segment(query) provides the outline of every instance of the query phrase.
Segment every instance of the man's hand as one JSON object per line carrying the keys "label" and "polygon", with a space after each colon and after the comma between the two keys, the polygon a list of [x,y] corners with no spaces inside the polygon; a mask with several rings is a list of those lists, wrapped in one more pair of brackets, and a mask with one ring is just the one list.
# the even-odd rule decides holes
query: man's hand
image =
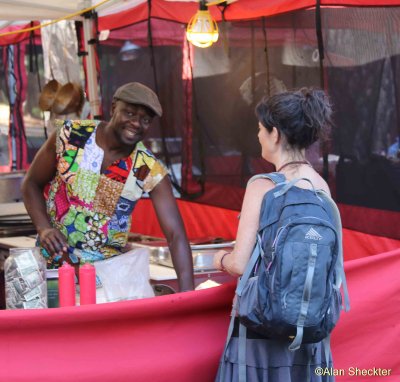
{"label": "man's hand", "polygon": [[52,257],[58,256],[62,256],[67,253],[68,245],[65,237],[57,228],[46,228],[38,231],[40,243],[47,251]]}
{"label": "man's hand", "polygon": [[121,247],[121,253],[125,253],[130,251],[134,249],[135,248],[132,244],[128,242],[122,249]]}

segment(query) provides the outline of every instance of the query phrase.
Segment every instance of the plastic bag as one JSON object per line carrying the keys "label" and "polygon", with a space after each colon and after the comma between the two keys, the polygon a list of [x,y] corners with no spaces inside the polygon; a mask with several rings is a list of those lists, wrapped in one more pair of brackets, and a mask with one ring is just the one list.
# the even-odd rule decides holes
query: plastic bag
{"label": "plastic bag", "polygon": [[5,282],[6,304],[6,309],[32,309],[47,308],[47,301],[46,264],[37,247],[32,248],[13,248],[9,249],[10,255],[6,260],[4,264]]}
{"label": "plastic bag", "polygon": [[130,300],[150,297],[154,297],[154,292],[149,282],[150,275],[149,270],[149,252],[147,248],[138,248],[115,257],[102,261],[98,261],[94,263],[96,270],[96,274],[99,278],[103,287],[97,290],[97,302],[111,302],[125,300]]}

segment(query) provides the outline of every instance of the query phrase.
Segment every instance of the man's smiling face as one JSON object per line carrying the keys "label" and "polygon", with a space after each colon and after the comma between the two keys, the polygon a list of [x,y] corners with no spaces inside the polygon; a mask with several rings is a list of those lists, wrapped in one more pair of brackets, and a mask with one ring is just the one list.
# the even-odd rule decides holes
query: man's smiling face
{"label": "man's smiling face", "polygon": [[153,119],[153,114],[151,110],[144,106],[136,104],[132,104],[119,100],[114,100],[112,106],[112,117],[111,121],[117,138],[124,146],[133,146],[144,138],[145,134],[150,126]]}

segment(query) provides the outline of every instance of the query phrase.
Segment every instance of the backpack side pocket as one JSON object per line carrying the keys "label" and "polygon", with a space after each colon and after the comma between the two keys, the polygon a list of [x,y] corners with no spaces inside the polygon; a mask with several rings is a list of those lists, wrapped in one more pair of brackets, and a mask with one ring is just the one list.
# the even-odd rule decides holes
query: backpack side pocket
{"label": "backpack side pocket", "polygon": [[260,310],[258,296],[258,282],[259,276],[254,276],[249,279],[244,287],[238,302],[239,304],[238,314],[243,325],[245,325],[250,328],[261,324],[260,318]]}
{"label": "backpack side pocket", "polygon": [[342,298],[340,290],[336,285],[332,284],[332,293],[329,305],[324,318],[324,326],[327,333],[329,333],[333,330],[337,323],[342,309]]}

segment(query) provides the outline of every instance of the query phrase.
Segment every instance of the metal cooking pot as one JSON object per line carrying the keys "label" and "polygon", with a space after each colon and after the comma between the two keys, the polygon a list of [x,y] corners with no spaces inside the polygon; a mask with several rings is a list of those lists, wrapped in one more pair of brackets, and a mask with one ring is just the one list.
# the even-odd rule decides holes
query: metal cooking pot
{"label": "metal cooking pot", "polygon": [[[235,245],[235,241],[229,241],[227,242],[197,245],[191,245],[193,260],[193,268],[194,272],[199,272],[215,270],[213,263],[213,259],[216,252],[221,249],[231,251]],[[154,264],[170,267],[173,267],[172,258],[168,246],[154,246],[150,243],[146,244],[136,242],[130,244],[134,248],[147,248],[149,252],[150,262]]]}

